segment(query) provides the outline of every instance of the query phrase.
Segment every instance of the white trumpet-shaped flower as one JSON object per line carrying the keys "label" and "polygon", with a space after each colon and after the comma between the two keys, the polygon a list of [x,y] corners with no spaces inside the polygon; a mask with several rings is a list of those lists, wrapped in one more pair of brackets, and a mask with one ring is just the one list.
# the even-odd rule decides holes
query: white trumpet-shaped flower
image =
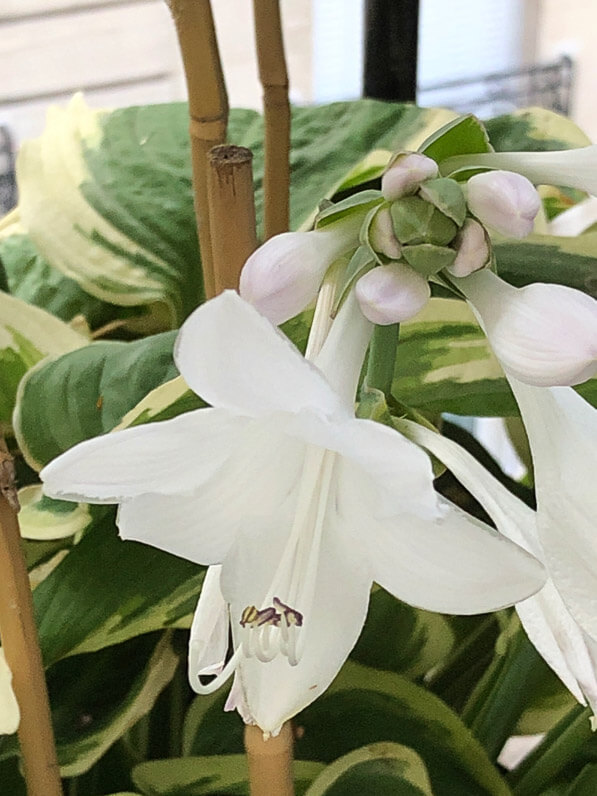
{"label": "white trumpet-shaped flower", "polygon": [[467,203],[472,213],[484,224],[507,236],[518,238],[524,238],[532,232],[535,218],[541,206],[539,194],[533,185],[526,177],[514,172],[496,170],[475,175],[468,180],[466,187]]}
{"label": "white trumpet-shaped flower", "polygon": [[440,163],[440,172],[447,175],[459,170],[478,167],[485,168],[510,170],[523,175],[536,185],[545,184],[574,187],[592,194],[597,194],[597,144],[585,147],[566,150],[539,152],[497,152],[461,155],[448,158]]}
{"label": "white trumpet-shaped flower", "polygon": [[[409,421],[398,421],[400,430],[440,459],[479,501],[493,519],[500,532],[544,562],[550,575],[547,582],[537,594],[519,603],[516,608],[527,634],[537,650],[579,702],[590,705],[593,713],[597,713],[597,640],[594,602],[597,591],[597,545],[594,532],[594,520],[597,504],[593,481],[597,455],[597,414],[570,388],[543,388],[531,387],[511,381],[526,420],[534,461],[537,495],[537,512],[533,511],[512,494],[468,453],[455,442]],[[586,440],[577,446],[579,435],[588,434]]]}
{"label": "white trumpet-shaped flower", "polygon": [[[388,427],[354,416],[354,394],[372,327],[358,309],[353,291],[343,305],[321,349],[310,363],[257,311],[230,291],[198,308],[183,325],[175,350],[176,363],[189,386],[213,406],[166,421],[120,431],[81,443],[50,463],[42,472],[46,492],[54,497],[119,504],[118,524],[123,538],[143,541],[199,563],[211,565],[193,623],[189,679],[196,692],[210,692],[235,673],[228,706],[237,708],[244,718],[271,734],[325,690],[350,652],[364,623],[372,580],[409,603],[432,610],[466,614],[494,610],[533,594],[544,582],[544,569],[532,556],[434,493],[430,461],[421,449]],[[234,650],[227,660],[228,630],[232,631]],[[216,673],[206,685],[199,676]]]}
{"label": "white trumpet-shaped flower", "polygon": [[12,674],[5,657],[4,652],[0,647],[0,734],[11,734],[17,731],[20,719],[20,711],[12,686]]}
{"label": "white trumpet-shaped flower", "polygon": [[597,373],[597,301],[580,291],[561,285],[536,283],[520,288],[513,287],[487,269],[454,281],[468,299],[496,355],[507,373],[520,381],[537,386],[572,385],[581,383]]}

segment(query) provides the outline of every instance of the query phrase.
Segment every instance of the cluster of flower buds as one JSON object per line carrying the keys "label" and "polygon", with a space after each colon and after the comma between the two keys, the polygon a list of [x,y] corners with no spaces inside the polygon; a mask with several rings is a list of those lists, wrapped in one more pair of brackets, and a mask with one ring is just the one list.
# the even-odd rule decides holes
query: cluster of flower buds
{"label": "cluster of flower buds", "polygon": [[430,295],[428,279],[443,271],[459,279],[490,265],[492,256],[490,240],[485,225],[518,239],[529,234],[541,202],[535,188],[524,176],[509,172],[489,172],[473,176],[464,187],[454,179],[439,176],[437,162],[420,153],[407,152],[394,155],[382,180],[383,202],[370,211],[361,232],[361,241],[369,247],[381,267],[373,269],[359,279],[356,290],[361,308],[368,319],[379,324],[388,324],[408,320],[424,306]]}
{"label": "cluster of flower buds", "polygon": [[363,313],[372,323],[386,325],[408,320],[424,307],[430,296],[429,280],[439,274],[450,277],[463,278],[490,265],[493,258],[487,226],[517,239],[531,233],[540,202],[537,191],[527,178],[513,172],[491,171],[474,175],[466,183],[440,176],[437,163],[425,154],[399,151],[392,159],[382,178],[381,191],[367,191],[321,210],[313,231],[287,233],[272,238],[249,258],[241,274],[240,294],[274,323],[279,324],[294,316],[314,299],[332,263],[343,260]]}

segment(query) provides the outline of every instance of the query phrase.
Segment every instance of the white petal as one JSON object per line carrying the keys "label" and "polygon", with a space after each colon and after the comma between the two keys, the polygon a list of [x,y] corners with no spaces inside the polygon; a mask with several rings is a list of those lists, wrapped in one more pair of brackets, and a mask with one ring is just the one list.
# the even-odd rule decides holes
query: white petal
{"label": "white petal", "polygon": [[558,236],[567,236],[574,237],[581,234],[587,230],[597,222],[597,198],[589,196],[556,216],[548,225],[548,234]]}
{"label": "white petal", "polygon": [[542,389],[530,387],[510,378],[511,385],[522,414],[532,452],[536,484],[538,532],[551,576],[569,611],[584,630],[597,642],[597,535],[595,531],[595,518],[597,514],[597,490],[595,486],[595,473],[597,469],[597,411],[571,388]]}
{"label": "white petal", "polygon": [[243,267],[240,278],[240,295],[273,323],[277,325],[298,314],[315,298],[328,267],[342,254],[358,246],[358,228],[351,222],[348,226],[340,222],[325,228],[308,232],[289,232],[274,236],[252,254]]}
{"label": "white petal", "polygon": [[491,168],[512,170],[525,176],[535,184],[549,184],[579,188],[593,194],[597,194],[597,144],[576,149],[545,152],[509,152],[473,154],[448,158],[440,164],[441,174],[448,174],[455,170],[477,166]]}
{"label": "white petal", "polygon": [[229,622],[228,607],[222,595],[220,587],[221,566],[210,566],[207,571],[203,582],[199,599],[194,615],[190,633],[188,657],[188,668],[189,682],[192,689],[200,675],[218,675],[224,666],[229,643]]}
{"label": "white petal", "polygon": [[401,600],[427,610],[465,615],[494,611],[515,603],[536,592],[545,583],[545,572],[537,560],[484,523],[469,515],[442,498],[438,498],[443,516],[433,521],[426,521],[414,516],[401,516],[383,523],[370,522],[367,527],[364,517],[361,533],[366,540],[363,552],[370,556],[374,580]]}
{"label": "white petal", "polygon": [[520,603],[516,608],[527,635],[537,650],[578,701],[584,704],[586,698],[595,712],[597,705],[597,680],[594,660],[591,655],[591,648],[596,649],[593,643],[588,639],[567,610],[553,583],[549,580],[538,594]]}
{"label": "white petal", "polygon": [[175,347],[175,359],[178,367],[190,387],[210,404],[250,416],[261,416],[277,410],[292,412],[305,408],[315,408],[319,411],[331,414],[342,409],[338,398],[315,367],[307,362],[289,340],[251,306],[232,291],[227,291],[207,302],[192,313],[182,326]]}
{"label": "white petal", "polygon": [[223,562],[237,534],[247,520],[262,514],[274,514],[296,489],[304,458],[304,445],[299,441],[287,437],[273,429],[272,425],[253,421],[251,425],[237,440],[237,445],[224,466],[191,493],[173,495],[143,494],[120,505],[117,522],[121,536],[125,539],[140,541],[199,564],[211,564]]}
{"label": "white petal", "polygon": [[117,503],[145,493],[174,494],[190,490],[207,479],[224,464],[238,436],[246,426],[246,419],[221,410],[201,409],[182,415],[171,420],[139,426],[111,433],[82,442],[55,459],[41,471],[40,476],[44,484],[44,492],[51,497],[94,503]]}
{"label": "white petal", "polygon": [[393,263],[374,268],[358,280],[356,287],[356,294],[363,314],[373,323],[384,325],[402,322],[410,319],[422,309],[430,298],[430,289],[428,281],[407,264],[401,263]]}
{"label": "white petal", "polygon": [[527,178],[514,172],[504,171],[491,171],[475,175],[469,179],[466,185],[467,203],[472,213],[485,225],[491,227],[504,235],[515,238],[524,238],[532,232],[535,218],[541,206],[541,200],[535,188]]}
{"label": "white petal", "polygon": [[496,355],[507,373],[524,382],[538,386],[567,385],[581,383],[597,372],[597,301],[580,291],[561,285],[537,283],[521,288],[511,286],[489,271],[485,270],[456,281],[457,285],[470,301]]}
{"label": "white petal", "polygon": [[[263,731],[275,734],[281,725],[313,701],[328,687],[356,642],[366,617],[371,581],[366,562],[358,559],[337,530],[333,519],[327,523],[321,547],[313,611],[304,617],[304,623],[299,632],[305,634],[305,651],[298,665],[292,667],[282,655],[265,664],[254,658],[242,658],[237,675],[250,716]],[[236,646],[239,642],[238,616],[247,605],[260,605],[275,570],[289,531],[280,532],[281,517],[263,518],[258,539],[256,532],[242,540],[223,568],[222,590],[231,607],[232,628]]]}
{"label": "white petal", "polygon": [[412,440],[429,451],[445,464],[460,482],[481,504],[490,516],[502,534],[537,557],[542,557],[541,547],[538,541],[535,512],[510,492],[467,451],[455,442],[442,435],[411,421],[401,419],[395,421],[400,430]]}
{"label": "white petal", "polygon": [[5,658],[4,652],[0,647],[0,734],[11,734],[17,731],[20,719],[20,711],[12,686],[12,674]]}

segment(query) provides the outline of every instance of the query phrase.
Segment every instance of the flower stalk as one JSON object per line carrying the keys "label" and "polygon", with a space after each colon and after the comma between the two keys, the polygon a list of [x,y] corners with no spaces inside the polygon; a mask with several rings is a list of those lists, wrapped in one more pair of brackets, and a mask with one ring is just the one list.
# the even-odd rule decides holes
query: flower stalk
{"label": "flower stalk", "polygon": [[34,618],[32,598],[27,571],[21,547],[21,539],[14,501],[9,496],[14,493],[12,461],[8,455],[4,441],[0,440],[0,569],[0,632],[6,660],[13,675],[13,689],[19,705],[21,717],[18,731],[27,785],[28,796],[63,796],[54,740],[50,710],[42,660]]}

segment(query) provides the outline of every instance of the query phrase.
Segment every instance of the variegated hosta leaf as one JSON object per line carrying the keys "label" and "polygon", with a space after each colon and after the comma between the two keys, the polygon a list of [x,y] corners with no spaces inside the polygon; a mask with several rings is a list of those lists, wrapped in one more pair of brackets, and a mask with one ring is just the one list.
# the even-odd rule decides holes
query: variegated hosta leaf
{"label": "variegated hosta leaf", "polygon": [[47,355],[56,355],[79,348],[89,342],[87,338],[47,312],[0,291],[0,428],[10,425],[18,385],[25,373]]}
{"label": "variegated hosta leaf", "polygon": [[18,495],[21,508],[19,515],[19,524],[22,537],[32,541],[47,541],[63,539],[81,533],[89,527],[93,520],[87,504],[79,504],[48,498],[43,494],[41,485],[34,484],[20,489]]}
{"label": "variegated hosta leaf", "polygon": [[569,118],[545,108],[531,107],[496,117],[485,122],[492,144],[496,151],[546,151],[587,146],[592,143],[586,134]]}
{"label": "variegated hosta leaf", "polygon": [[[59,663],[51,668],[47,674],[48,688],[51,702],[58,760],[63,777],[75,777],[87,771],[107,750],[117,740],[141,718],[150,711],[160,693],[173,677],[180,660],[172,648],[170,633],[147,635],[90,655],[81,655]],[[18,754],[18,743],[12,740],[0,750],[0,759]],[[0,780],[0,789],[5,785]]]}
{"label": "variegated hosta leaf", "polygon": [[427,770],[424,763],[414,750],[402,744],[381,742],[369,745],[351,752],[335,761],[324,770],[311,785],[305,796],[357,796],[364,793],[374,793],[380,796],[392,796],[399,793],[404,793],[410,796],[433,796]]}
{"label": "variegated hosta leaf", "polygon": [[[237,794],[249,794],[249,775],[246,754],[237,755],[217,755],[206,757],[188,757],[149,761],[139,764],[133,769],[132,778],[135,785],[146,796],[211,796],[216,793]],[[296,796],[304,796],[310,784],[325,767],[320,763],[304,761],[293,761],[293,778]]]}
{"label": "variegated hosta leaf", "polygon": [[[409,406],[434,414],[444,412],[466,415],[491,416],[513,416],[518,414],[518,409],[501,369],[471,311],[464,302],[450,299],[433,298],[423,311],[401,327],[392,393],[399,401]],[[578,386],[578,391],[588,400],[597,405],[597,378]]]}

